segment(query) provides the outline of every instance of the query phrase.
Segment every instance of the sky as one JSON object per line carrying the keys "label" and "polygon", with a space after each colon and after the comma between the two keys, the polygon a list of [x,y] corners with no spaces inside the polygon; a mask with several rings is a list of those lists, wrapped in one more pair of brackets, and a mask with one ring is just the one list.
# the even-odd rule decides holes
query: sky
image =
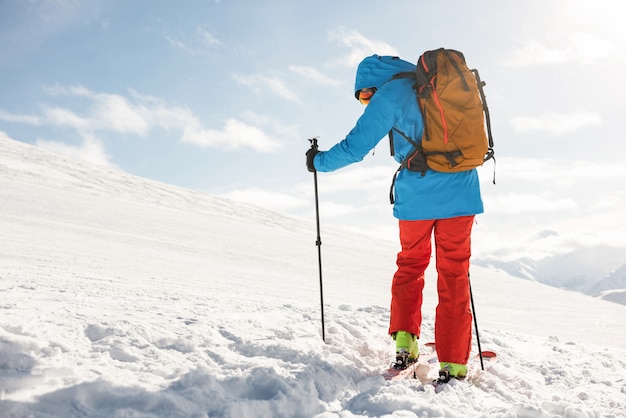
{"label": "sky", "polygon": [[[436,388],[421,385],[437,378],[438,360],[421,358],[416,380],[385,381],[382,376],[393,361],[394,341],[388,336],[390,285],[394,268],[395,244],[338,230],[326,237],[323,266],[324,328],[321,324],[317,251],[305,232],[314,229],[312,222],[66,158],[0,136],[0,326],[0,417],[5,418],[108,418],[113,417],[222,418],[503,417],[626,417],[626,306],[518,278],[495,269],[478,267],[472,269],[472,291],[482,350],[496,351],[498,360],[481,373],[476,337],[472,345],[467,379]],[[434,321],[437,302],[436,272],[433,265],[426,272],[420,344],[427,358],[426,342],[434,341]]]}
{"label": "sky", "polygon": [[[158,181],[250,203],[298,217],[314,219],[314,185],[304,163],[309,138],[318,137],[320,149],[327,149],[346,136],[364,110],[352,93],[357,63],[369,54],[394,55],[415,62],[423,51],[443,46],[463,51],[471,68],[478,68],[486,87],[496,149],[496,185],[492,184],[494,167],[491,161],[479,169],[486,212],[476,219],[474,253],[508,252],[514,254],[531,251],[536,255],[591,244],[626,245],[626,220],[622,213],[626,200],[622,113],[626,84],[619,82],[626,70],[626,32],[622,21],[626,7],[620,0],[572,1],[561,0],[514,2],[449,0],[440,2],[396,1],[386,4],[376,1],[188,1],[176,3],[161,1],[0,0],[0,131],[12,139]],[[387,195],[396,164],[390,156],[386,138],[360,163],[334,173],[318,175],[322,228],[336,226],[395,240],[397,227]]]}

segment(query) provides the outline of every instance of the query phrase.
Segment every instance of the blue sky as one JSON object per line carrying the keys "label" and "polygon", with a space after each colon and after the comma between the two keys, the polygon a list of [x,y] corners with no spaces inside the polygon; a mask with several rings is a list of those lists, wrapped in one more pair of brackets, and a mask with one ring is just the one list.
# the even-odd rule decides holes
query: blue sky
{"label": "blue sky", "polygon": [[[163,182],[252,203],[295,216],[313,219],[313,179],[303,165],[309,137],[317,136],[323,150],[344,138],[364,109],[353,97],[354,72],[359,61],[372,53],[395,55],[414,62],[423,50],[444,46],[464,51],[469,65],[478,68],[485,82],[496,144],[497,185],[491,185],[492,163],[480,169],[487,213],[477,219],[475,252],[515,253],[568,247],[581,242],[626,244],[626,221],[622,211],[626,201],[626,143],[623,132],[626,61],[626,33],[622,21],[626,8],[621,0],[499,2],[494,0],[425,2],[421,1],[234,1],[0,0],[0,135]],[[384,138],[365,162],[319,178],[322,226],[343,226],[394,240],[396,227],[386,196],[395,167]]]}

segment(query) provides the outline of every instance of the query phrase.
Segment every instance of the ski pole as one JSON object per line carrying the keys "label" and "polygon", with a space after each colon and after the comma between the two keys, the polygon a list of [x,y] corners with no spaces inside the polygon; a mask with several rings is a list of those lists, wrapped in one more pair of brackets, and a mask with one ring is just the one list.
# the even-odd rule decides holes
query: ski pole
{"label": "ski pole", "polygon": [[[317,232],[316,244],[318,251],[318,261],[319,279],[320,291],[321,313],[322,339],[325,343],[324,305],[323,296],[322,266],[321,252],[321,248],[322,242],[321,243],[320,224],[319,205],[318,188],[317,175],[317,171],[313,172],[314,177],[315,199],[316,222]],[[311,143],[311,149],[318,150],[317,138],[308,139]]]}
{"label": "ski pole", "polygon": [[481,370],[485,371],[484,370],[484,365],[482,352],[479,333],[476,314],[473,296],[471,285],[471,281],[469,271],[468,273],[469,291],[470,295],[471,305],[473,315],[475,331],[477,342],[480,360],[481,366]]}

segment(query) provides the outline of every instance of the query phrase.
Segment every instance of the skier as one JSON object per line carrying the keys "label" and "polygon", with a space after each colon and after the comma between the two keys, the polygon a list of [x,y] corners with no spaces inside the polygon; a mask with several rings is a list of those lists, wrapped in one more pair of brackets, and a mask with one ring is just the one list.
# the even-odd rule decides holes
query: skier
{"label": "skier", "polygon": [[[431,238],[434,234],[439,303],[436,309],[435,334],[436,349],[441,369],[448,376],[460,379],[465,378],[471,347],[471,329],[472,315],[470,310],[469,269],[471,231],[475,215],[483,212],[477,169],[456,173],[445,173],[427,170],[424,174],[403,169],[399,172],[395,184],[393,214],[398,219],[401,249],[397,257],[397,270],[393,278],[389,333],[396,342],[396,368],[404,368],[418,357],[418,340],[421,333],[424,274],[431,257]],[[309,171],[330,172],[362,160],[392,128],[420,143],[424,127],[423,120],[412,86],[413,80],[403,78],[393,79],[398,72],[416,71],[414,65],[397,57],[373,55],[364,59],[358,66],[355,85],[355,96],[366,108],[354,127],[345,138],[327,151],[322,151],[312,148],[306,153],[306,164]],[[401,135],[393,135],[393,156],[400,163],[414,147]]]}

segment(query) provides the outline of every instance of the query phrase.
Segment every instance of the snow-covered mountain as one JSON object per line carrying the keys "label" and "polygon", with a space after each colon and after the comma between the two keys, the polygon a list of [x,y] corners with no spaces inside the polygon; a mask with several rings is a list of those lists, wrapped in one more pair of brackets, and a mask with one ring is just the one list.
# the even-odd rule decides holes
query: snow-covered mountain
{"label": "snow-covered mountain", "polygon": [[618,289],[626,291],[626,263],[617,268],[601,279],[594,287],[590,289],[589,293],[592,294],[605,293],[606,291],[610,291]]}
{"label": "snow-covered mountain", "polygon": [[[432,417],[551,417],[626,416],[626,306],[514,277],[496,268],[473,267],[472,282],[483,349],[498,351],[499,361],[490,369],[465,382],[456,382],[438,394],[414,381],[386,382],[379,376],[391,359],[393,345],[387,336],[389,289],[398,244],[322,227],[322,249],[326,343],[321,338],[320,295],[314,224],[251,206],[131,176],[122,172],[66,159],[12,140],[0,132],[0,417],[6,417]],[[433,315],[436,302],[435,273],[428,271],[422,342],[433,339]]]}
{"label": "snow-covered mountain", "polygon": [[490,257],[473,260],[473,264],[487,267],[492,266],[502,270],[513,276],[535,281],[559,288],[577,291],[593,296],[597,296],[614,302],[626,304],[621,298],[614,295],[626,292],[626,248],[607,246],[608,245],[585,246],[576,244],[578,248],[537,259],[526,257],[515,259],[500,260],[494,257]]}

